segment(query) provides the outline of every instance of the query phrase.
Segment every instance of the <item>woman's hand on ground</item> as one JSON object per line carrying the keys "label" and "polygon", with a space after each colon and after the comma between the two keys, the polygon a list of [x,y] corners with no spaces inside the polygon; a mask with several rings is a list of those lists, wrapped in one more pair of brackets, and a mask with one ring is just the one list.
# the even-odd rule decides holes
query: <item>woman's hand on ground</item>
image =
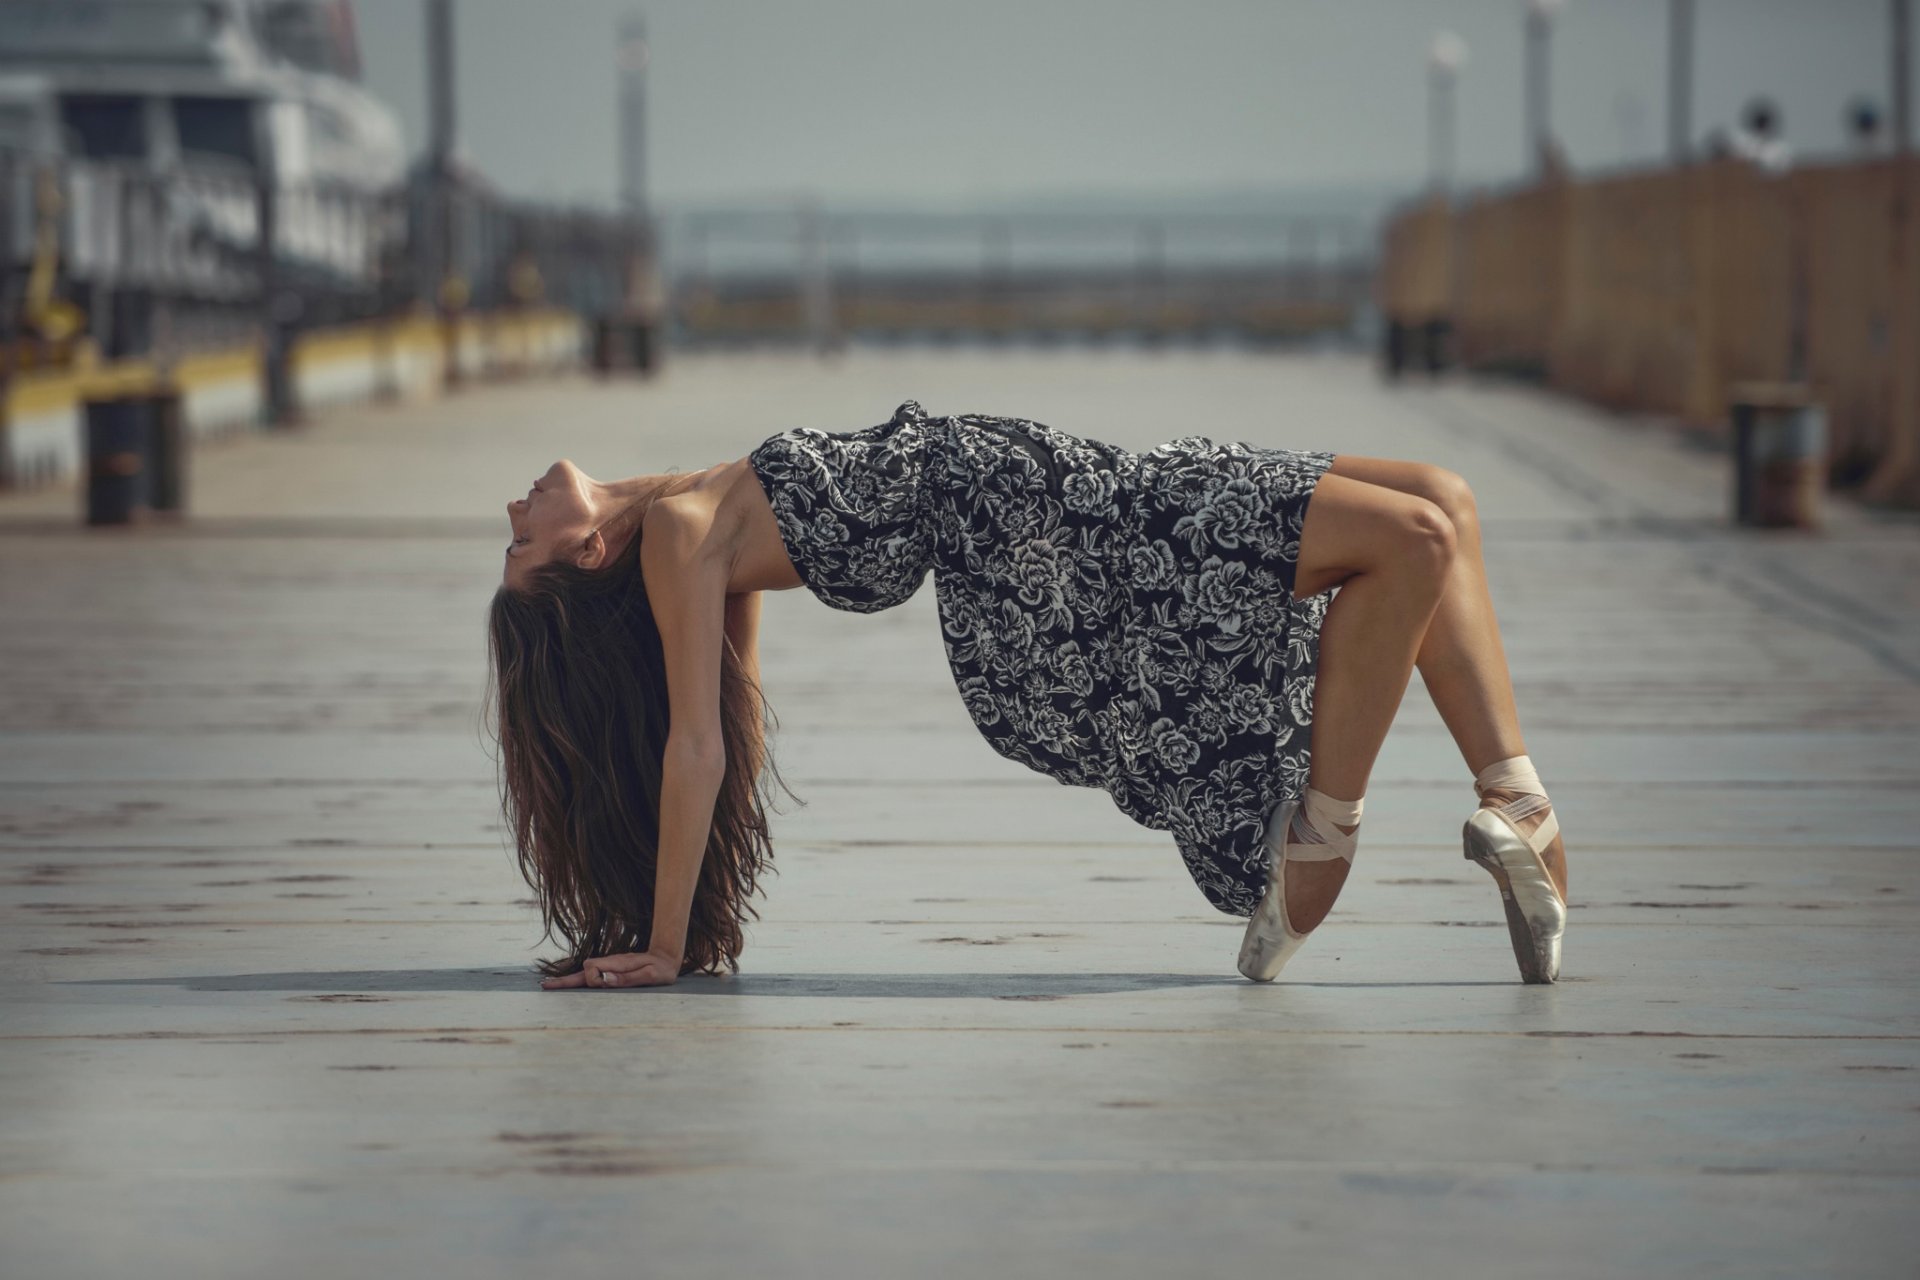
{"label": "woman's hand on ground", "polygon": [[675,984],[679,974],[683,958],[656,952],[618,954],[588,959],[581,970],[562,976],[545,979],[541,985],[548,990],[585,987],[600,989],[663,986]]}

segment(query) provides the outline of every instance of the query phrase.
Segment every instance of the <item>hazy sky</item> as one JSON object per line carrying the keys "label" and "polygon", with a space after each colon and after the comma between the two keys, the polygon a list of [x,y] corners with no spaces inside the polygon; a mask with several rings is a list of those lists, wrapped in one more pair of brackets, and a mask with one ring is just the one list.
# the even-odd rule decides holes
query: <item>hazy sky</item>
{"label": "hazy sky", "polygon": [[[812,192],[830,204],[954,205],[1082,192],[1174,197],[1195,191],[1377,181],[1416,184],[1425,172],[1426,49],[1436,28],[1456,29],[1472,50],[1460,83],[1461,169],[1470,176],[1509,179],[1521,167],[1521,0],[500,0],[456,0],[462,150],[502,187],[513,193],[604,204],[617,192],[615,34],[622,15],[639,12],[649,26],[649,184],[658,203],[761,201]],[[1781,106],[1789,140],[1801,153],[1838,147],[1843,107],[1858,93],[1887,100],[1887,0],[1698,0],[1695,131],[1732,120],[1752,93],[1768,92]],[[1577,168],[1640,162],[1664,148],[1666,0],[1570,0],[1555,29],[1554,124]],[[421,0],[357,0],[368,84],[396,107],[416,148],[425,136]]]}

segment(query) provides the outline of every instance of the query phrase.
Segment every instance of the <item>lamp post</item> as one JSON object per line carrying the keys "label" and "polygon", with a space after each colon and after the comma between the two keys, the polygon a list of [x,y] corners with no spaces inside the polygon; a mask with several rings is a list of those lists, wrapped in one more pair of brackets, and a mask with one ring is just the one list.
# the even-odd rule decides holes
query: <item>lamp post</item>
{"label": "lamp post", "polygon": [[1525,76],[1525,118],[1528,155],[1527,168],[1538,178],[1544,174],[1551,135],[1550,47],[1554,20],[1565,5],[1565,0],[1525,0],[1526,55]]}
{"label": "lamp post", "polygon": [[1669,0],[1668,104],[1669,152],[1670,162],[1679,166],[1688,162],[1692,153],[1691,122],[1694,28],[1694,0]]}
{"label": "lamp post", "polygon": [[1911,68],[1913,31],[1912,8],[1910,0],[1890,0],[1890,99],[1892,119],[1892,145],[1896,153],[1906,155],[1914,146],[1911,92]]}
{"label": "lamp post", "polygon": [[431,246],[428,257],[436,307],[442,325],[445,354],[443,381],[448,388],[458,385],[461,377],[457,314],[465,307],[468,287],[464,275],[454,157],[457,122],[456,106],[454,17],[451,0],[429,0],[425,9],[429,92],[429,198]]}
{"label": "lamp post", "polygon": [[1468,45],[1456,32],[1443,30],[1434,36],[1428,55],[1430,79],[1429,130],[1430,183],[1435,194],[1444,195],[1450,190],[1454,175],[1456,140],[1456,85],[1459,72],[1468,59]]}
{"label": "lamp post", "polygon": [[632,218],[644,217],[646,207],[645,72],[650,58],[643,19],[632,15],[621,23],[618,48],[621,205]]}

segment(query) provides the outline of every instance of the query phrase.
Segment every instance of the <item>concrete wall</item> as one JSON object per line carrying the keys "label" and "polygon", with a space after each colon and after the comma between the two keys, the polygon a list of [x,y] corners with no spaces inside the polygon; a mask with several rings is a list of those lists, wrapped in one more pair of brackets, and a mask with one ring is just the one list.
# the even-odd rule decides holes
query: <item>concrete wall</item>
{"label": "concrete wall", "polygon": [[[449,345],[458,351],[460,375],[471,378],[533,374],[576,366],[586,354],[587,326],[577,315],[556,309],[465,316],[449,335],[447,326],[433,316],[411,316],[308,333],[296,342],[290,363],[296,401],[304,411],[392,396],[410,397],[435,394],[442,386]],[[13,488],[35,488],[77,474],[84,466],[84,403],[90,398],[160,386],[163,374],[148,360],[97,364],[15,377],[0,396],[0,477],[9,477]],[[261,357],[258,343],[188,356],[175,364],[165,380],[184,395],[186,423],[193,439],[207,439],[259,427],[263,405]]]}
{"label": "concrete wall", "polygon": [[1382,305],[1389,318],[1406,322],[1451,321],[1460,358],[1470,366],[1530,366],[1571,392],[1624,409],[1662,411],[1700,424],[1724,424],[1733,387],[1748,381],[1808,381],[1828,410],[1835,475],[1867,481],[1869,496],[1920,505],[1920,159],[1880,159],[1769,174],[1733,160],[1483,194],[1454,205],[1423,201],[1391,221],[1383,238]]}

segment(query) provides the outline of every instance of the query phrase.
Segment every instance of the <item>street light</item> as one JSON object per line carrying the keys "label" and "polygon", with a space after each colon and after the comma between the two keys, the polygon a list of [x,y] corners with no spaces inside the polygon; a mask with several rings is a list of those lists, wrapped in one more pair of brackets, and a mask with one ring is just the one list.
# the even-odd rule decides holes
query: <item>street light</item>
{"label": "street light", "polygon": [[1525,0],[1526,44],[1525,118],[1527,131],[1528,167],[1536,176],[1544,175],[1551,135],[1550,45],[1554,20],[1565,7],[1565,0]]}
{"label": "street light", "polygon": [[1433,37],[1428,57],[1430,73],[1430,104],[1429,108],[1431,185],[1436,194],[1444,194],[1450,189],[1453,177],[1455,144],[1455,87],[1459,72],[1468,60],[1468,45],[1456,32],[1442,30]]}
{"label": "street light", "polygon": [[643,19],[632,15],[621,23],[616,55],[619,79],[619,125],[621,205],[630,216],[641,217],[645,215],[647,199],[646,186],[645,73],[650,56]]}
{"label": "street light", "polygon": [[1891,54],[1890,77],[1890,101],[1892,116],[1892,143],[1896,154],[1907,155],[1914,146],[1911,92],[1911,70],[1913,23],[1911,0],[1890,0],[1890,38]]}
{"label": "street light", "polygon": [[1668,69],[1668,121],[1670,162],[1676,166],[1688,163],[1692,153],[1692,119],[1694,40],[1694,0],[1669,0]]}

